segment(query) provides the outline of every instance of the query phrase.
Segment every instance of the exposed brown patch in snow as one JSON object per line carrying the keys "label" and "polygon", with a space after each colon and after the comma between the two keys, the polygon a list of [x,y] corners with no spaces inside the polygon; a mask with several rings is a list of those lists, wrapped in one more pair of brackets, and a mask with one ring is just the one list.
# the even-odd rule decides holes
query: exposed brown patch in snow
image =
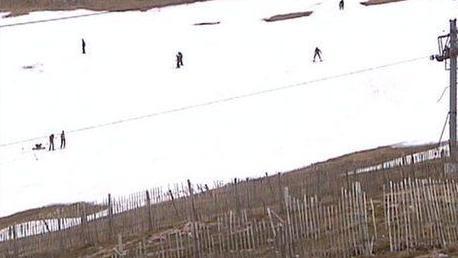
{"label": "exposed brown patch in snow", "polygon": [[71,1],[65,0],[36,0],[32,1],[26,0],[11,0],[7,1],[0,1],[0,12],[8,12],[9,14],[5,15],[4,18],[28,14],[28,13],[38,11],[60,11],[82,9],[97,11],[129,11],[136,10],[145,11],[153,8],[184,4],[207,1],[209,0],[112,0],[108,1],[104,0],[93,0],[89,1],[83,0],[75,0]]}
{"label": "exposed brown patch in snow", "polygon": [[405,1],[407,0],[367,0],[369,1],[361,2],[362,5],[368,6],[373,5],[377,5],[391,3],[396,2]]}
{"label": "exposed brown patch in snow", "polygon": [[292,19],[309,16],[314,12],[310,11],[306,11],[304,12],[297,12],[285,14],[281,14],[269,17],[270,18],[264,18],[263,20],[267,22],[281,21],[282,20]]}
{"label": "exposed brown patch in snow", "polygon": [[215,25],[220,24],[220,21],[216,21],[218,22],[202,22],[193,24],[193,25],[198,26],[211,25]]}

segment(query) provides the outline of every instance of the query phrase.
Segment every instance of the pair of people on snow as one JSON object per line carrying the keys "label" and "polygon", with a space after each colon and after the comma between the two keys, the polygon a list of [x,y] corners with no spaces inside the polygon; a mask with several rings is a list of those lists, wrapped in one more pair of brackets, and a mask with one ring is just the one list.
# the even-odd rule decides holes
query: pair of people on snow
{"label": "pair of people on snow", "polygon": [[[66,146],[66,140],[64,131],[62,130],[60,137],[61,141],[60,149],[64,149]],[[54,151],[54,134],[51,134],[49,137],[49,151]]]}
{"label": "pair of people on snow", "polygon": [[344,0],[340,0],[339,5],[339,10],[344,10]]}

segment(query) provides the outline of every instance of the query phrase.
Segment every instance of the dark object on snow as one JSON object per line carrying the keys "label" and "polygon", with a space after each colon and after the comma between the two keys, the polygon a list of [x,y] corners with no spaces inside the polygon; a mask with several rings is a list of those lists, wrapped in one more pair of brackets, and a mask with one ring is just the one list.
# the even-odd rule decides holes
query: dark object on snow
{"label": "dark object on snow", "polygon": [[314,53],[313,62],[317,61],[316,60],[317,55],[318,56],[320,60],[320,62],[322,61],[321,54],[321,50],[317,47],[316,46]]}
{"label": "dark object on snow", "polygon": [[368,0],[364,2],[361,2],[359,3],[365,6],[378,5],[390,3],[403,1],[407,1],[405,0]]}
{"label": "dark object on snow", "polygon": [[22,69],[27,70],[36,70],[40,72],[42,72],[42,70],[43,64],[39,63],[35,63],[35,64],[26,65],[22,66]]}
{"label": "dark object on snow", "polygon": [[180,52],[178,52],[178,54],[180,66],[184,66],[183,61],[183,54]]}
{"label": "dark object on snow", "polygon": [[35,144],[35,146],[31,149],[34,150],[41,150],[45,149],[45,147],[41,145],[43,144],[41,143],[37,144]]}
{"label": "dark object on snow", "polygon": [[86,43],[84,39],[82,39],[82,54],[86,54]]}
{"label": "dark object on snow", "polygon": [[176,68],[181,68],[179,67],[183,66],[183,54],[180,52],[178,52],[176,56]]}
{"label": "dark object on snow", "polygon": [[49,151],[53,150],[52,151],[56,150],[54,148],[54,134],[51,134],[49,137]]}
{"label": "dark object on snow", "polygon": [[61,142],[60,149],[62,149],[66,147],[66,140],[64,131],[63,129],[60,136]]}
{"label": "dark object on snow", "polygon": [[180,58],[178,54],[176,56],[176,68],[179,69],[180,67]]}
{"label": "dark object on snow", "polygon": [[268,18],[264,18],[263,20],[267,22],[273,22],[291,19],[295,19],[297,18],[310,16],[313,12],[311,11],[306,11],[304,12],[298,12],[283,14],[275,15]]}
{"label": "dark object on snow", "polygon": [[26,65],[21,67],[24,69],[33,69],[36,67],[33,65]]}
{"label": "dark object on snow", "polygon": [[339,5],[339,10],[344,10],[344,0],[340,0]]}
{"label": "dark object on snow", "polygon": [[210,25],[215,25],[220,24],[220,21],[216,22],[203,22],[192,24],[195,26]]}

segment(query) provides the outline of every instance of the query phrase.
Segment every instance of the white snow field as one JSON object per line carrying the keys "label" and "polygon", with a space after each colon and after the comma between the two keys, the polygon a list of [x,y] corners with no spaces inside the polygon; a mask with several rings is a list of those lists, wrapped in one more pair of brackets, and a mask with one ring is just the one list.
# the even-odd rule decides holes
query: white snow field
{"label": "white snow field", "polygon": [[[368,148],[399,143],[429,143],[438,141],[448,110],[448,94],[437,102],[448,83],[448,74],[442,63],[430,61],[426,56],[437,53],[437,36],[448,32],[450,18],[458,17],[458,0],[413,0],[377,6],[366,7],[353,0],[347,0],[345,11],[338,11],[338,0],[217,0],[208,2],[135,12],[111,13],[75,19],[0,28],[0,216],[53,203],[102,200],[108,193],[120,195],[189,180],[205,184],[237,177],[252,177],[301,167],[339,155]],[[82,10],[70,12],[40,12],[21,17],[0,19],[0,25],[86,13]],[[67,132],[67,149],[52,152],[31,150],[34,143],[48,144],[48,134],[55,133],[58,150],[60,130]],[[261,19],[278,14],[311,10],[315,13],[308,17],[270,23]],[[312,63],[313,51],[317,45],[323,50],[324,62]],[[184,69],[175,69],[175,55],[178,50],[184,53]],[[81,37],[87,41],[87,56],[80,53]],[[193,26],[194,22],[222,22],[214,26]],[[336,78],[334,76],[375,67],[379,68]],[[384,67],[377,67],[416,58],[415,61]],[[147,117],[114,124],[108,123],[142,116]],[[242,98],[230,98],[263,91],[265,93]],[[271,91],[289,85],[296,85],[285,90]]]}

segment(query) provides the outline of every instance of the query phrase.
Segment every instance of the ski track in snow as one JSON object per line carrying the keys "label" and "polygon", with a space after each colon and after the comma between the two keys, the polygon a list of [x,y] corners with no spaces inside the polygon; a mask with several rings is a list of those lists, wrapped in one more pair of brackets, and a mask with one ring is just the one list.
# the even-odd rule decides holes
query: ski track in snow
{"label": "ski track in snow", "polygon": [[[31,152],[35,142],[47,143],[47,138],[0,148],[0,216],[51,203],[100,200],[108,193],[121,195],[160,185],[164,186],[189,179],[196,183],[206,183],[238,177],[244,178],[293,169],[353,151],[402,142],[428,143],[438,141],[448,108],[448,94],[437,104],[438,99],[448,82],[448,75],[442,65],[427,59],[265,94],[95,129],[71,133],[75,129],[251,93],[322,78],[436,53],[437,36],[448,32],[448,19],[458,16],[458,2],[451,0],[412,0],[379,6],[365,7],[354,1],[346,1],[345,11],[339,11],[337,1],[283,0],[220,0],[137,12],[112,13],[45,23],[0,28],[0,144],[67,131],[67,150]],[[82,10],[64,12],[39,12],[24,16],[0,20],[0,25],[92,13]],[[262,19],[273,15],[300,11],[313,11],[312,16],[267,24]],[[314,46],[319,46],[323,52],[324,63],[312,63]],[[178,50],[184,53],[184,69],[174,69],[175,54]],[[195,22],[222,21],[218,26],[192,26]],[[86,39],[88,55],[80,55],[80,38]],[[33,70],[22,68],[37,65]]]}

